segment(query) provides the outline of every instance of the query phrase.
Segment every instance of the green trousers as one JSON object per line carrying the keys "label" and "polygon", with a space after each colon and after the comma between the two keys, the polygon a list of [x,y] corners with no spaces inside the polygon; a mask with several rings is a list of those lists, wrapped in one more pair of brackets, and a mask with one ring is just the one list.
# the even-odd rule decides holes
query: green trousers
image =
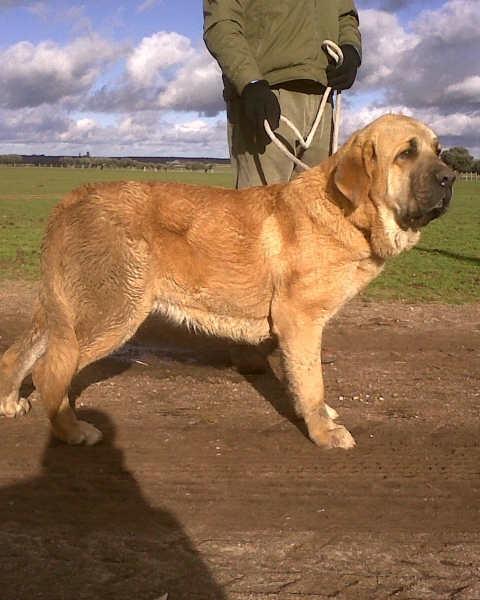
{"label": "green trousers", "polygon": [[[304,170],[286,156],[271,142],[264,148],[255,143],[251,125],[244,113],[241,97],[227,102],[228,134],[230,154],[236,189],[284,182],[288,182]],[[295,135],[285,123],[281,122],[279,127],[275,132],[278,137],[290,151],[309,167],[316,166],[330,155],[332,138],[332,104],[327,102],[320,124],[309,148],[305,150],[297,140]],[[273,90],[278,97],[282,114],[293,123],[302,134],[305,139],[311,131],[322,99],[322,95],[288,90],[282,88]]]}

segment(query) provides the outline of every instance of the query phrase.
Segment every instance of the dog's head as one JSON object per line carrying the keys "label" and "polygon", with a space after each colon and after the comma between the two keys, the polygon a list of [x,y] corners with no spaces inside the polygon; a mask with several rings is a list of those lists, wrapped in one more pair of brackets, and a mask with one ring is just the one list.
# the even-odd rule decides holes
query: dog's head
{"label": "dog's head", "polygon": [[347,198],[355,209],[367,202],[373,203],[392,237],[394,228],[398,228],[400,236],[395,234],[397,250],[401,251],[410,245],[405,239],[405,247],[401,248],[401,232],[409,232],[412,239],[419,229],[445,213],[452,198],[452,190],[455,174],[439,157],[441,148],[435,134],[430,128],[416,120],[403,115],[384,115],[353,135],[332,158],[333,168],[331,172],[333,185]]}

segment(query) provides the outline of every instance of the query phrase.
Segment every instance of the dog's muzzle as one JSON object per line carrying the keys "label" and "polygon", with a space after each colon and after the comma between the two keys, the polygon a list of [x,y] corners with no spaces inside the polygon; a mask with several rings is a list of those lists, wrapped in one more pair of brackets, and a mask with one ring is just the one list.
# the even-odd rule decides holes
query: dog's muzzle
{"label": "dog's muzzle", "polygon": [[428,175],[423,174],[413,178],[412,185],[416,199],[416,205],[414,210],[408,211],[401,217],[402,223],[409,228],[418,229],[425,226],[431,221],[440,217],[447,211],[453,196],[453,184],[456,178],[455,172],[439,160],[436,166],[427,170]]}

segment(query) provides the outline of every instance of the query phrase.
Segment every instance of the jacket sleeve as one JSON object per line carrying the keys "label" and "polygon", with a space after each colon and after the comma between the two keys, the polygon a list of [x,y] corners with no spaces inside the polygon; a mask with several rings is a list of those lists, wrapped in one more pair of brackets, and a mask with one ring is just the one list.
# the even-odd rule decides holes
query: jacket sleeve
{"label": "jacket sleeve", "polygon": [[339,45],[348,44],[352,45],[358,50],[361,60],[362,56],[362,52],[361,35],[359,29],[359,19],[357,10],[352,0],[343,0],[340,2],[339,21]]}
{"label": "jacket sleeve", "polygon": [[245,86],[252,81],[264,78],[256,61],[251,52],[244,35],[245,0],[203,0],[204,16],[204,40],[208,50],[217,61],[223,73],[234,86],[240,95]]}

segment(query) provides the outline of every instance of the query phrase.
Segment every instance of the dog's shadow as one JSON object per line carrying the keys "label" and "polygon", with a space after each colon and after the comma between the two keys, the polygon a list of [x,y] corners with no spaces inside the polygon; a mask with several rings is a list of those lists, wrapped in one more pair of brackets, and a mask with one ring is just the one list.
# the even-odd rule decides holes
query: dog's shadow
{"label": "dog's shadow", "polygon": [[[107,381],[123,374],[130,370],[142,353],[149,355],[163,355],[163,349],[168,348],[168,362],[176,368],[185,369],[185,372],[200,367],[222,371],[234,369],[230,355],[231,341],[207,336],[190,331],[186,328],[172,325],[160,318],[154,316],[148,318],[128,344],[126,352],[116,353],[89,365],[76,375],[69,390],[69,396],[72,406],[89,387],[97,383]],[[265,372],[258,374],[239,374],[274,408],[276,412],[291,423],[309,440],[308,431],[304,422],[295,412],[293,401],[281,376],[280,358],[273,359],[277,368],[273,369],[269,362],[265,362]],[[22,385],[20,392],[21,397],[28,397],[35,389],[29,376]]]}
{"label": "dog's shadow", "polygon": [[81,409],[80,417],[96,423],[105,435],[101,445],[82,449],[69,447],[51,437],[44,448],[39,473],[34,477],[0,488],[0,551],[7,561],[9,569],[3,569],[1,598],[20,599],[42,596],[52,598],[82,598],[86,600],[104,598],[167,598],[173,600],[225,600],[225,595],[179,520],[169,508],[154,505],[144,494],[134,475],[126,466],[124,452],[116,443],[116,426],[103,411]]}
{"label": "dog's shadow", "polygon": [[[150,317],[140,329],[136,337],[137,341],[154,345],[160,342],[175,345],[183,352],[188,348],[189,356],[194,358],[194,365],[211,369],[222,370],[234,370],[230,352],[234,344],[229,340],[212,337],[192,332],[186,328],[169,325],[162,319],[158,317]],[[291,423],[310,441],[308,431],[304,421],[296,414],[293,401],[287,390],[284,380],[280,357],[275,357],[265,362],[265,372],[258,374],[237,374],[242,377],[274,408],[276,412]],[[273,339],[262,344],[260,352],[264,357],[268,354],[268,350],[277,347]],[[191,367],[180,354],[177,362],[183,362],[187,368]]]}
{"label": "dog's shadow", "polygon": [[293,400],[288,392],[286,384],[270,366],[261,374],[244,374],[243,376],[252,386],[275,410],[278,414],[295,426],[306,439],[310,440],[307,427],[304,420],[298,416],[295,410]]}

